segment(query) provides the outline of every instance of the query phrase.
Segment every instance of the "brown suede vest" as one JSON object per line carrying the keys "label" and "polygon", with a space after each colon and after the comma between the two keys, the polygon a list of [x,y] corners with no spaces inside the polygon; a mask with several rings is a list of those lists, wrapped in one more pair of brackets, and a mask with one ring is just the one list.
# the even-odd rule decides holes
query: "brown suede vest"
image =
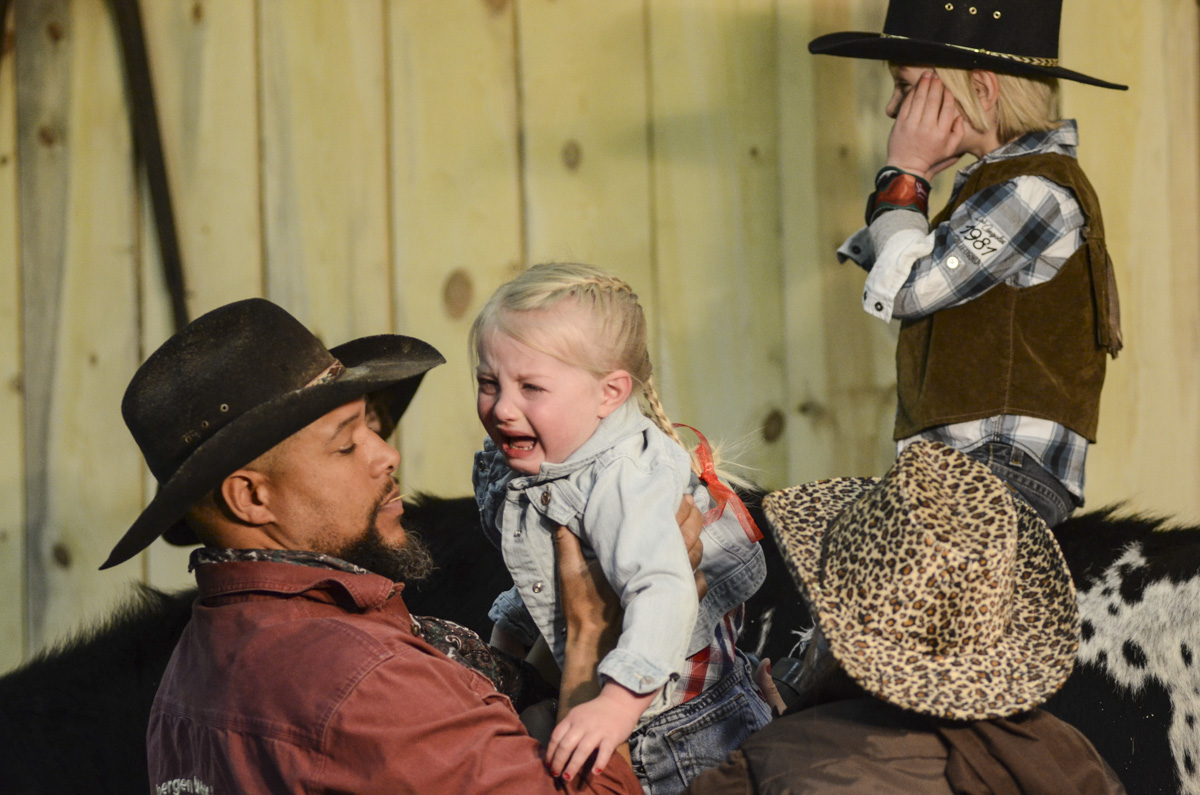
{"label": "brown suede vest", "polygon": [[1096,193],[1073,157],[1055,154],[1021,156],[981,166],[931,224],[942,224],[963,201],[980,190],[1023,175],[1039,175],[1073,191],[1085,215],[1084,242],[1050,281],[1020,289],[1001,283],[969,302],[902,324],[896,355],[898,407],[894,436],[898,441],[933,426],[1001,415],[1019,415],[1050,419],[1095,442],[1100,396],[1108,352],[1115,356],[1121,345],[1116,289],[1104,239],[1104,228]]}

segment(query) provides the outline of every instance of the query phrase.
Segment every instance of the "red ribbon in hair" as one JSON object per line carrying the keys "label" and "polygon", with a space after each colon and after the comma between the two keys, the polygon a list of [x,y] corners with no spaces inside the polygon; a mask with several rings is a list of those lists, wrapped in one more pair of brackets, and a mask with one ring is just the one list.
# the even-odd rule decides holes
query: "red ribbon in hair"
{"label": "red ribbon in hair", "polygon": [[716,503],[714,507],[704,514],[704,525],[709,525],[720,519],[727,504],[731,507],[750,541],[757,544],[764,537],[743,502],[733,489],[721,481],[717,475],[711,447],[705,436],[695,428],[685,424],[675,423],[675,428],[686,428],[696,435],[699,441],[694,453],[701,466],[699,477],[705,484]]}

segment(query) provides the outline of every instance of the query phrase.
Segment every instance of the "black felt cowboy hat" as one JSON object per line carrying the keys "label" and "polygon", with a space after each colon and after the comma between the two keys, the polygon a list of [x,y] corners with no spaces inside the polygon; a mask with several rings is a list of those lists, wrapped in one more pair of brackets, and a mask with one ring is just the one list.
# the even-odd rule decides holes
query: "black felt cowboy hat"
{"label": "black felt cowboy hat", "polygon": [[399,335],[380,335],[358,339],[330,351],[296,319],[275,304],[258,298],[231,303],[205,314],[171,337],[140,366],[126,391],[122,405],[122,414],[160,488],[154,498],[116,545],[101,569],[123,562],[147,547],[153,540],[181,522],[185,513],[228,475],[331,410],[370,393],[387,392],[394,417],[404,412],[424,372],[446,361],[437,350],[423,341]]}
{"label": "black felt cowboy hat", "polygon": [[1059,64],[1058,52],[1061,0],[890,0],[882,33],[851,31],[823,35],[809,43],[811,53],[969,69],[981,69],[1029,77],[1056,77],[1111,89],[1126,90],[1126,86],[1105,81],[1063,68]]}

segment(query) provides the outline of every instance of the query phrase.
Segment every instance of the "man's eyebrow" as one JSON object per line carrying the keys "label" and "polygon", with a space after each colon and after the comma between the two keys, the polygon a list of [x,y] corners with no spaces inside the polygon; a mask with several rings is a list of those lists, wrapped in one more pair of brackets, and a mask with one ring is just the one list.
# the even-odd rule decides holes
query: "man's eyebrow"
{"label": "man's eyebrow", "polygon": [[329,437],[331,441],[337,438],[345,429],[348,426],[363,416],[363,409],[361,406],[356,413],[348,417],[339,423]]}

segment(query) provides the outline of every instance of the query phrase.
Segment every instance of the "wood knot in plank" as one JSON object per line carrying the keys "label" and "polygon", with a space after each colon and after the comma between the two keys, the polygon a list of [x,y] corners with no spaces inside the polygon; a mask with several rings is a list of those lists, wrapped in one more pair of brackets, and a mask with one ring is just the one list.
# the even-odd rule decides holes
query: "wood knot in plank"
{"label": "wood knot in plank", "polygon": [[769,442],[773,442],[777,440],[781,437],[786,426],[785,418],[782,412],[777,409],[772,409],[768,414],[763,421],[761,430],[764,441]]}
{"label": "wood knot in plank", "polygon": [[580,164],[582,157],[582,152],[580,144],[574,140],[568,140],[564,145],[562,151],[562,157],[564,164],[568,170],[573,171],[577,170]]}
{"label": "wood knot in plank", "polygon": [[64,542],[56,542],[52,548],[52,557],[55,563],[63,568],[69,568],[72,562],[72,555],[69,547]]}
{"label": "wood knot in plank", "polygon": [[464,270],[460,268],[449,274],[445,281],[443,288],[443,302],[446,313],[451,319],[460,319],[465,315],[471,303],[473,295],[473,283],[470,275]]}

